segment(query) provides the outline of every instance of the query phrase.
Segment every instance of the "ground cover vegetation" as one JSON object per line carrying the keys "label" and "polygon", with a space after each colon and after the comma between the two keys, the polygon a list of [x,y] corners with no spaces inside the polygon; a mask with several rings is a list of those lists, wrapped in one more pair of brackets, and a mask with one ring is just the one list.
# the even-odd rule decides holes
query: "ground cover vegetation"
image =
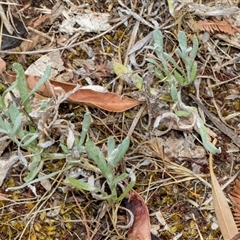
{"label": "ground cover vegetation", "polygon": [[156,239],[238,239],[240,194],[239,173],[240,124],[239,37],[239,3],[235,1],[188,1],[113,1],[80,1],[74,0],[54,1],[9,0],[0,3],[1,34],[0,67],[1,80],[0,113],[0,239],[48,239],[86,239],[90,240],[111,239],[145,240]]}

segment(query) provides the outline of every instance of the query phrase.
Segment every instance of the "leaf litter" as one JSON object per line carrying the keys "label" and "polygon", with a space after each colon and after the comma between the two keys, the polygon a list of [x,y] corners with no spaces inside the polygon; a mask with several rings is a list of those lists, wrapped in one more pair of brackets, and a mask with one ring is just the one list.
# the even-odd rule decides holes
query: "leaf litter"
{"label": "leaf litter", "polygon": [[[239,110],[239,97],[231,98],[233,88],[235,96],[239,95],[239,84],[234,80],[237,74],[237,63],[231,59],[235,53],[233,45],[228,45],[229,49],[221,47],[233,42],[224,30],[220,35],[213,36],[214,30],[222,27],[215,25],[207,37],[214,42],[205,43],[202,35],[198,35],[201,45],[196,60],[198,64],[197,78],[201,78],[197,99],[188,97],[196,93],[193,85],[181,86],[181,99],[176,97],[175,93],[180,93],[178,83],[166,82],[174,71],[175,79],[185,66],[177,57],[181,57],[181,52],[176,50],[179,43],[182,51],[186,48],[186,52],[190,57],[192,39],[195,31],[191,21],[200,21],[196,16],[207,17],[224,17],[237,26],[232,17],[236,9],[224,3],[224,9],[211,5],[200,5],[193,11],[194,4],[175,6],[152,2],[149,6],[139,2],[129,3],[89,3],[88,9],[92,11],[83,11],[86,5],[77,5],[75,1],[66,1],[54,5],[46,2],[47,9],[39,8],[42,14],[38,19],[31,23],[27,23],[30,31],[39,36],[31,46],[23,46],[22,50],[36,54],[38,59],[33,64],[28,62],[30,58],[26,55],[22,64],[29,68],[24,77],[33,97],[24,98],[24,94],[17,95],[13,88],[8,91],[8,106],[19,105],[19,97],[23,99],[23,110],[22,129],[17,129],[18,124],[2,124],[2,127],[12,127],[14,133],[7,144],[2,146],[1,167],[2,185],[0,194],[3,214],[0,238],[37,239],[72,239],[76,236],[82,239],[151,239],[150,231],[161,239],[218,239],[222,234],[225,239],[234,238],[237,233],[226,198],[218,182],[222,185],[238,171],[236,163],[239,151],[238,144],[233,149],[229,136],[234,143],[238,143],[237,132],[239,121],[236,114]],[[108,157],[115,145],[108,139],[108,145],[103,144],[109,136],[113,136],[119,144],[126,135],[131,136],[131,145],[126,155],[111,171],[118,181],[113,185],[104,170],[96,166],[96,162],[87,155],[84,143],[86,137],[99,146],[98,151],[102,151],[102,161],[109,161]],[[118,225],[119,220],[127,225],[126,213],[105,198],[105,201],[96,200],[95,189],[101,189],[109,193],[106,187],[108,183],[113,193],[120,194],[130,190],[125,187],[135,178],[134,192],[126,196],[133,209],[134,221],[129,230]],[[152,40],[154,28],[160,28],[164,38],[164,58],[167,62],[164,71],[147,65],[146,57],[153,56],[154,52]],[[219,112],[218,104],[225,120],[223,124],[233,127],[231,135],[205,111],[207,121],[203,120],[199,123],[201,107],[198,101],[201,97],[201,102],[217,117]],[[3,80],[3,87],[8,87],[16,78],[16,74],[9,71],[10,67],[5,71],[5,63],[9,64],[10,50],[0,63]],[[206,162],[208,153],[205,149],[216,136],[219,141],[216,149],[221,149],[221,153],[214,156],[214,175],[212,165]],[[38,154],[24,150],[25,145],[37,139]],[[177,24],[183,31],[188,32],[186,46],[179,42]],[[47,65],[52,65],[52,77],[48,81],[42,80]],[[35,5],[31,4],[20,12],[24,16],[31,11],[36,12]],[[5,110],[6,116],[2,115],[4,120],[13,120],[17,115]],[[36,132],[29,132],[28,137],[19,141],[19,136],[27,130],[34,128]],[[57,47],[65,51],[42,55],[42,51],[50,51]],[[63,183],[67,176],[74,176],[76,181],[71,180],[72,185]],[[27,163],[26,170],[21,167],[16,156]],[[82,118],[86,111],[91,111],[91,119],[87,117],[87,122]],[[122,26],[115,23],[126,14],[128,20],[122,21]],[[79,47],[79,37],[81,42],[86,41],[87,48]],[[27,99],[31,99],[33,112],[26,103]],[[7,211],[14,198],[13,212]],[[133,99],[138,94],[144,96],[144,100]],[[196,104],[200,109],[191,108],[190,116],[187,111]],[[150,77],[146,74],[149,70],[156,74]],[[231,32],[231,38],[237,39],[237,34]],[[220,45],[213,44],[219,36]],[[18,217],[19,211],[25,219]],[[208,151],[214,150],[211,144]],[[13,153],[18,147],[17,156]],[[211,90],[214,95],[209,98]],[[204,124],[208,127],[202,131]],[[106,184],[103,175],[108,179]],[[169,27],[173,32],[169,35]],[[3,135],[2,142],[7,139]],[[129,24],[133,22],[134,28]]]}

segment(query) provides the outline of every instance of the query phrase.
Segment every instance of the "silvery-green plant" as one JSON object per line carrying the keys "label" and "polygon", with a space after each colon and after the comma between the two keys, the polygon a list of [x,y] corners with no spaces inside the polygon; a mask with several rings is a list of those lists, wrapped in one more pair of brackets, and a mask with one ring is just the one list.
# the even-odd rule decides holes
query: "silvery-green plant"
{"label": "silvery-green plant", "polygon": [[[154,40],[154,45],[147,48],[154,50],[155,55],[151,55],[147,58],[149,71],[154,72],[157,77],[162,81],[166,81],[169,86],[171,96],[174,103],[173,109],[177,117],[187,117],[191,114],[194,115],[195,121],[195,128],[200,135],[202,139],[203,144],[206,150],[213,153],[220,153],[220,149],[218,149],[209,141],[209,137],[205,126],[203,121],[199,115],[196,108],[185,105],[182,101],[181,96],[181,88],[190,84],[195,80],[197,73],[197,63],[195,60],[198,50],[198,39],[194,34],[193,39],[193,43],[192,47],[188,47],[187,42],[187,38],[185,33],[181,31],[178,34],[178,38],[179,46],[174,52],[175,56],[178,60],[177,61],[169,54],[165,52],[164,47],[163,40],[163,36],[160,31],[156,30],[153,34]],[[154,125],[157,126],[161,118],[160,115],[156,120]]]}
{"label": "silvery-green plant", "polygon": [[[32,184],[52,177],[67,169],[57,171],[45,176],[36,179],[36,177],[41,170],[44,164],[44,162],[50,159],[66,159],[71,151],[67,146],[61,145],[65,153],[49,153],[47,146],[43,147],[39,135],[40,133],[37,124],[32,121],[31,115],[33,112],[31,105],[31,97],[38,89],[42,85],[49,79],[51,71],[51,67],[48,66],[43,76],[31,91],[28,90],[27,83],[23,67],[18,63],[13,63],[13,69],[17,74],[16,79],[4,92],[0,98],[0,107],[1,111],[0,116],[0,132],[8,136],[10,140],[16,144],[18,151],[18,156],[21,161],[29,169],[28,175],[24,178],[24,182],[21,186],[11,187],[7,190],[15,190],[23,188]],[[91,123],[91,117],[90,113],[85,113],[80,138],[77,136],[73,136],[77,151],[80,154],[85,151],[85,146],[84,146],[87,133]],[[7,93],[11,93],[13,91],[17,92],[19,96],[15,96],[12,102],[8,103],[6,101],[6,97]],[[40,111],[44,112],[47,106],[46,102],[43,102],[40,107]],[[22,149],[26,150],[30,159],[30,163],[25,157],[22,153]],[[72,168],[71,167],[70,163],[67,168],[68,169]]]}
{"label": "silvery-green plant", "polygon": [[[110,203],[114,204],[120,202],[129,192],[133,187],[135,183],[135,177],[133,174],[123,173],[119,175],[115,172],[115,169],[125,154],[129,147],[130,141],[128,137],[123,140],[116,148],[115,145],[115,141],[113,137],[109,137],[107,142],[108,152],[107,150],[108,155],[106,158],[102,152],[91,140],[87,140],[86,144],[86,148],[89,158],[93,160],[101,172],[102,176],[106,179],[101,187],[97,186],[95,182],[91,182],[91,183],[80,180],[73,178],[66,178],[64,182],[68,185],[81,190],[85,190],[91,192],[92,196],[97,199],[102,200],[106,200]],[[129,184],[125,188],[121,182],[125,179],[129,177],[131,179]],[[121,191],[120,197],[117,191],[118,186],[120,186],[122,193]],[[109,193],[106,188],[107,183],[109,190]]]}
{"label": "silvery-green plant", "polygon": [[[29,115],[32,110],[30,101],[30,97],[35,93],[38,88],[48,80],[50,75],[51,69],[50,67],[47,68],[43,76],[35,87],[29,93],[28,89],[24,71],[22,66],[18,63],[13,63],[13,69],[16,73],[16,80],[5,91],[0,98],[0,106],[1,110],[0,121],[0,132],[5,134],[17,145],[19,157],[22,162],[27,165],[26,159],[25,159],[20,150],[20,149],[24,149],[28,151],[32,156],[32,162],[28,167],[30,171],[28,175],[24,179],[25,182],[28,182],[34,179],[37,174],[42,167],[43,163],[41,162],[40,151],[37,140],[38,134],[31,119]],[[6,97],[7,93],[11,93],[16,88],[19,94],[19,99],[17,98],[13,102],[6,106]]]}
{"label": "silvery-green plant", "polygon": [[196,77],[197,71],[197,64],[195,60],[198,50],[198,39],[194,34],[193,39],[193,46],[188,48],[187,43],[187,38],[185,33],[181,31],[179,32],[178,37],[179,47],[173,52],[183,64],[184,66],[174,60],[172,56],[164,51],[163,36],[161,32],[156,30],[153,34],[154,42],[153,47],[147,47],[153,50],[156,55],[146,59],[150,63],[148,67],[152,70],[154,69],[157,76],[160,80],[167,78],[170,84],[177,84],[177,82],[182,86],[188,85],[194,81]]}

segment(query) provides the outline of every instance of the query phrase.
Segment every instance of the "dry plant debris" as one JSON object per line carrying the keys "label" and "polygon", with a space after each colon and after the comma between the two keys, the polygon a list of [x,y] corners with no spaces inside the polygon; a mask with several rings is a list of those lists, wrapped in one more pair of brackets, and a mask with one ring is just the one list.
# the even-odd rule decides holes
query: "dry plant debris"
{"label": "dry plant debris", "polygon": [[75,0],[49,1],[8,0],[0,3],[1,31],[2,38],[0,65],[1,84],[0,109],[0,239],[48,239],[86,239],[90,240],[113,239],[145,240],[152,239],[237,239],[239,235],[239,175],[240,128],[239,31],[239,5],[233,1],[221,1],[218,5],[213,1],[182,2],[178,1],[128,1],[79,1]]}
{"label": "dry plant debris", "polygon": [[234,29],[239,32],[240,30],[235,26],[231,24],[224,19],[220,21],[218,19],[214,19],[211,21],[206,22],[202,21],[199,21],[198,24],[198,28],[202,31],[208,31],[213,33],[216,32],[221,32],[226,33],[232,35],[234,34]]}

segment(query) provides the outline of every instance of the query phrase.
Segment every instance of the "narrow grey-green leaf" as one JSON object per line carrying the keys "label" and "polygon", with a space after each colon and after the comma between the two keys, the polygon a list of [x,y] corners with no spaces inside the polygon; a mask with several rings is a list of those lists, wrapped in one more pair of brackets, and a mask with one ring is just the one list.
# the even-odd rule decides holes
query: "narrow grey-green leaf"
{"label": "narrow grey-green leaf", "polygon": [[51,73],[51,66],[47,66],[46,70],[44,72],[43,76],[41,78],[34,87],[28,94],[25,99],[23,103],[26,103],[24,102],[28,100],[26,99],[30,99],[28,98],[35,93],[41,86],[49,80]]}
{"label": "narrow grey-green leaf", "polygon": [[14,123],[13,128],[13,130],[12,130],[14,134],[17,133],[18,130],[22,124],[22,115],[20,112],[15,119],[16,120],[12,123]]}
{"label": "narrow grey-green leaf", "polygon": [[114,179],[113,184],[114,185],[115,185],[119,182],[123,180],[129,176],[130,175],[126,173],[122,173],[122,174]]}
{"label": "narrow grey-green leaf", "polygon": [[105,159],[103,154],[98,147],[96,147],[94,143],[92,141],[88,140],[86,143],[86,149],[89,157],[96,163],[98,167],[104,175],[107,174],[105,175],[109,174],[108,167]]}
{"label": "narrow grey-green leaf", "polygon": [[115,141],[113,137],[112,136],[108,138],[108,144],[107,142],[108,151],[108,155],[109,157],[114,150],[115,146]]}
{"label": "narrow grey-green leaf", "polygon": [[219,153],[221,153],[221,150],[216,148],[209,140],[209,136],[208,135],[207,130],[201,118],[199,117],[201,116],[197,116],[197,128],[202,140],[204,146],[206,150],[214,154]]}
{"label": "narrow grey-green leaf", "polygon": [[18,108],[17,108],[15,104],[10,104],[7,111],[4,113],[8,112],[7,113],[12,121],[13,123],[17,117],[18,116],[20,112]]}
{"label": "narrow grey-green leaf", "polygon": [[191,52],[190,57],[191,59],[195,59],[197,55],[199,46],[198,41],[198,39],[194,34],[193,39],[193,48]]}
{"label": "narrow grey-green leaf", "polygon": [[178,40],[180,48],[182,51],[183,56],[186,56],[187,52],[187,39],[186,35],[183,31],[179,31],[178,36]]}
{"label": "narrow grey-green leaf", "polygon": [[112,165],[110,166],[115,167],[119,162],[125,154],[127,151],[129,147],[130,143],[129,137],[126,137],[118,147],[113,151],[111,153],[108,160],[109,165]]}
{"label": "narrow grey-green leaf", "polygon": [[171,84],[170,91],[172,99],[175,103],[178,101],[178,92],[176,86],[173,84]]}
{"label": "narrow grey-green leaf", "polygon": [[88,112],[84,114],[84,117],[82,127],[81,137],[79,142],[78,145],[78,149],[80,145],[81,146],[82,146],[86,138],[87,133],[91,124],[91,116],[90,112]]}
{"label": "narrow grey-green leaf", "polygon": [[84,190],[92,192],[97,190],[97,188],[93,186],[92,187],[89,183],[83,182],[83,181],[72,178],[66,178],[64,181],[64,183],[70,186],[80,190]]}
{"label": "narrow grey-green leaf", "polygon": [[33,135],[31,132],[29,135],[28,133],[25,137],[25,139],[23,139],[23,143],[22,146],[25,147],[26,147],[34,143],[34,140],[38,138],[38,134],[37,133],[33,133]]}
{"label": "narrow grey-green leaf", "polygon": [[116,202],[121,202],[132,189],[134,187],[135,183],[134,181],[131,181],[126,187],[123,192],[120,196],[120,197],[117,198]]}
{"label": "narrow grey-green leaf", "polygon": [[24,70],[21,64],[17,63],[14,63],[13,66],[13,70],[17,73],[16,78],[17,84],[17,88],[19,92],[21,100],[22,100],[22,104],[23,104],[27,112],[30,113],[32,111],[31,108],[30,100],[26,101],[28,94],[28,88],[26,79],[25,75]]}
{"label": "narrow grey-green leaf", "polygon": [[33,180],[37,175],[42,168],[43,166],[43,161],[40,161],[36,167],[32,169],[24,179],[25,182],[27,183]]}
{"label": "narrow grey-green leaf", "polygon": [[183,76],[176,71],[174,71],[174,76],[178,82],[179,82],[181,86],[185,86],[187,82],[185,78],[186,77],[185,74]]}
{"label": "narrow grey-green leaf", "polygon": [[7,93],[13,90],[17,87],[17,81],[14,81],[11,85],[11,86],[6,89],[2,95],[0,99],[1,101],[1,108],[4,110],[6,110],[5,97]]}

